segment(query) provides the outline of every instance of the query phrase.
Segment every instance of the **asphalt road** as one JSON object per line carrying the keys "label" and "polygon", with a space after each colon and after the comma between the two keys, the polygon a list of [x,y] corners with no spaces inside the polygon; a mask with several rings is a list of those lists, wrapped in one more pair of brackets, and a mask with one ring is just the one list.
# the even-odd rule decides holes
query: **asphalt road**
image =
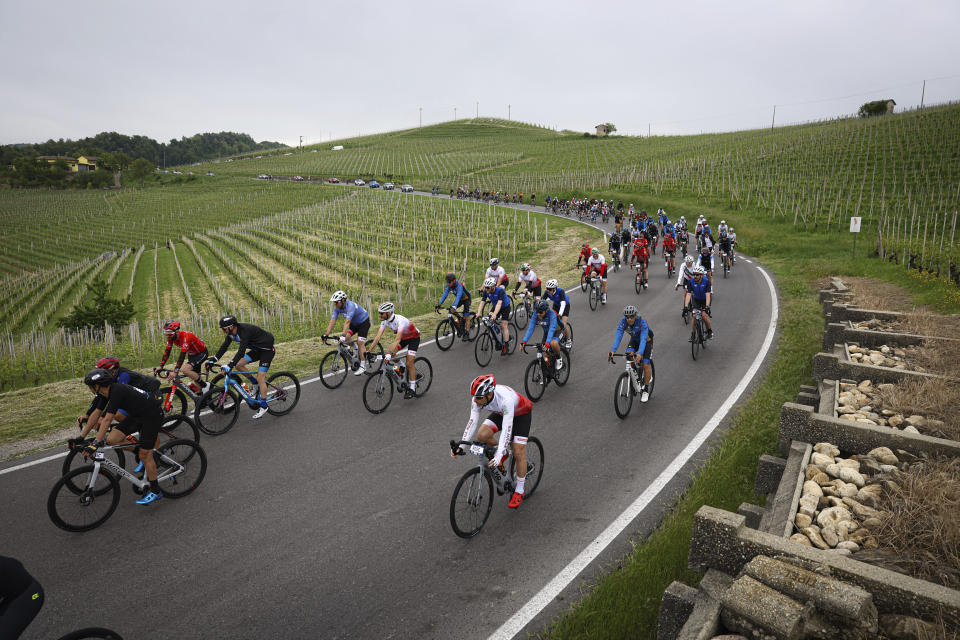
{"label": "asphalt road", "polygon": [[[46,605],[24,638],[52,638],[81,626],[108,626],[128,638],[485,638],[495,631],[600,534],[687,445],[741,381],[762,345],[773,312],[767,285],[755,264],[739,260],[729,280],[720,280],[713,308],[717,337],[694,363],[680,316],[680,299],[657,257],[652,262],[650,289],[636,295],[629,269],[610,275],[609,304],[592,313],[578,288],[570,318],[576,328],[572,373],[565,389],[551,385],[535,408],[532,431],[545,445],[544,475],[536,494],[515,511],[506,509],[507,496],[499,498],[483,531],[471,541],[455,537],[448,522],[449,503],[455,482],[473,461],[449,458],[448,440],[459,437],[469,412],[468,384],[481,370],[473,359],[473,344],[458,343],[445,354],[432,345],[420,349],[434,366],[434,383],[426,397],[406,401],[397,396],[385,413],[374,417],[362,408],[360,378],[351,377],[333,392],[314,382],[305,384],[299,405],[286,417],[253,421],[245,408],[235,428],[223,437],[200,439],[210,458],[206,480],[193,495],[142,509],[127,485],[116,513],[103,527],[82,535],[57,530],[46,515],[46,496],[59,475],[60,459],[0,475],[0,553],[20,559],[46,589]],[[655,333],[656,391],[648,405],[636,404],[627,420],[617,419],[612,404],[614,382],[624,366],[604,360],[624,304],[635,303]],[[519,351],[510,358],[496,358],[487,370],[522,393],[524,369],[532,357]],[[661,494],[608,552],[619,556],[628,550],[627,535],[652,526],[669,499]],[[554,603],[526,628],[541,628],[565,603]],[[688,466],[669,493],[676,493],[686,480]],[[580,575],[594,575],[607,554]],[[283,369],[282,350],[273,367]],[[0,472],[23,461],[0,464]]]}

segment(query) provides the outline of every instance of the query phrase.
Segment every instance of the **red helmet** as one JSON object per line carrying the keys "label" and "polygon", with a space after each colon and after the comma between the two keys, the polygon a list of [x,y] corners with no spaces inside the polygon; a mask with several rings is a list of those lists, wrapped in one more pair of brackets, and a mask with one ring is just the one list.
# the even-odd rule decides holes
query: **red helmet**
{"label": "red helmet", "polygon": [[179,331],[181,326],[179,322],[175,320],[170,320],[165,322],[163,326],[163,333],[167,336],[173,336]]}
{"label": "red helmet", "polygon": [[118,369],[120,365],[120,362],[116,357],[106,356],[97,361],[96,368],[105,369],[112,372]]}
{"label": "red helmet", "polygon": [[493,392],[496,386],[495,376],[492,374],[482,374],[474,379],[470,387],[470,392],[472,397],[475,398],[483,397]]}

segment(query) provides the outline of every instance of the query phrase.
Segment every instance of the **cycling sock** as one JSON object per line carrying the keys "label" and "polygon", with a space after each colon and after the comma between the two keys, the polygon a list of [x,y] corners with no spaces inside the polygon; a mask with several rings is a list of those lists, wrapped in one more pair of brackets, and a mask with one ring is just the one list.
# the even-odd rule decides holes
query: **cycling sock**
{"label": "cycling sock", "polygon": [[150,482],[150,487],[153,492],[158,494],[162,493],[160,488],[157,480],[153,480],[151,481]]}
{"label": "cycling sock", "polygon": [[524,477],[518,478],[516,487],[515,492],[520,494],[524,494],[525,476]]}

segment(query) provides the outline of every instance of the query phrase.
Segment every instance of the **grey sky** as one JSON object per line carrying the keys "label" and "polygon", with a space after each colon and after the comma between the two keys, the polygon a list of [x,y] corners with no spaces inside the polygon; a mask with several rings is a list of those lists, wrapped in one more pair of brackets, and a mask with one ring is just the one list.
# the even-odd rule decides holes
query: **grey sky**
{"label": "grey sky", "polygon": [[769,125],[774,103],[779,124],[854,112],[867,99],[893,97],[901,107],[919,104],[923,78],[945,78],[927,82],[926,103],[960,99],[960,4],[956,0],[900,2],[870,0],[637,2],[575,2],[528,0],[386,2],[370,0],[295,2],[285,0],[169,2],[99,0],[83,3],[0,0],[0,49],[4,62],[0,75],[0,143],[81,137],[111,130],[165,140],[204,131],[234,130],[295,145],[302,134],[307,142],[415,126],[422,106],[424,124],[474,115],[478,100],[480,116],[506,117],[510,103],[513,119],[583,131],[602,121],[614,122],[621,133],[646,134],[649,122],[655,134],[727,130]]}

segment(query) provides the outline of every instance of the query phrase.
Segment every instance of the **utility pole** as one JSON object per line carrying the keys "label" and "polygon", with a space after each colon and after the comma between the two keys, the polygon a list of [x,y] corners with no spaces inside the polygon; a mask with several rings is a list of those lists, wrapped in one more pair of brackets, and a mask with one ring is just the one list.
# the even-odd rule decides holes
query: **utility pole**
{"label": "utility pole", "polygon": [[920,109],[923,109],[924,105],[925,89],[925,85],[926,81],[924,78],[923,83],[923,85],[921,97]]}
{"label": "utility pole", "polygon": [[479,116],[479,103],[480,102],[476,101],[476,116],[475,116],[478,120]]}
{"label": "utility pole", "polygon": [[775,122],[776,109],[776,105],[774,105],[773,108],[773,116],[771,126],[771,130],[774,128]]}
{"label": "utility pole", "polygon": [[454,120],[458,119],[457,118],[457,107],[454,107]]}
{"label": "utility pole", "polygon": [[651,123],[648,123],[648,138],[651,137]]}
{"label": "utility pole", "polygon": [[299,145],[300,149],[300,153],[302,153],[302,147],[303,137],[304,136],[300,135],[300,143]]}
{"label": "utility pole", "polygon": [[508,104],[508,120],[512,119],[511,118],[511,106],[512,105]]}
{"label": "utility pole", "polygon": [[422,128],[422,107],[419,107],[419,118],[420,116],[419,123],[419,127]]}

